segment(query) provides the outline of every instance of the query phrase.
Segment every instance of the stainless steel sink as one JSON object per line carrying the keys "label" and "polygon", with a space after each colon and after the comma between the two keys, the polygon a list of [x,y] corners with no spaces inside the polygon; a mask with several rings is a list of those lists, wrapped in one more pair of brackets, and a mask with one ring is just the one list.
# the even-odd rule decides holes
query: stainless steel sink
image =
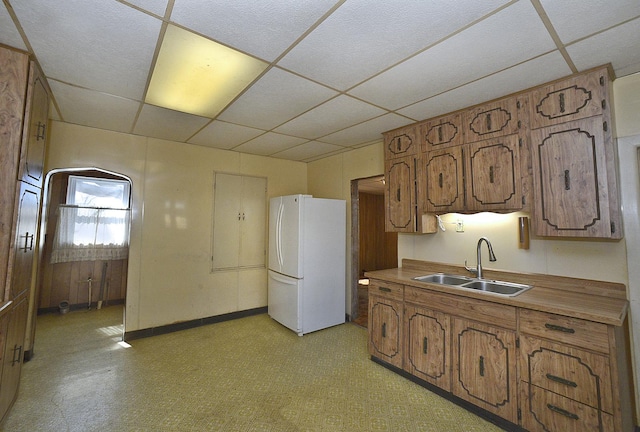
{"label": "stainless steel sink", "polygon": [[431,275],[419,276],[412,279],[423,282],[444,285],[454,286],[466,289],[470,289],[505,296],[516,296],[533,287],[532,286],[523,284],[492,280],[472,278],[458,275],[452,275],[441,273],[429,274]]}
{"label": "stainless steel sink", "polygon": [[468,277],[455,275],[451,275],[440,273],[423,276],[416,277],[413,279],[423,282],[439,284],[448,285],[453,285],[457,286],[473,281],[474,279]]}

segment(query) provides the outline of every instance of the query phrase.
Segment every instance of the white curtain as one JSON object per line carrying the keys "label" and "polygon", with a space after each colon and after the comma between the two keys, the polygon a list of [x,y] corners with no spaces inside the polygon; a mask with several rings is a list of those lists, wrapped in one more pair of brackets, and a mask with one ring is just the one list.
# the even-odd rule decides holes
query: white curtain
{"label": "white curtain", "polygon": [[77,261],[116,260],[128,258],[130,211],[126,209],[109,209],[68,206],[60,205],[58,213],[58,224],[56,229],[51,259],[51,263],[56,263]]}

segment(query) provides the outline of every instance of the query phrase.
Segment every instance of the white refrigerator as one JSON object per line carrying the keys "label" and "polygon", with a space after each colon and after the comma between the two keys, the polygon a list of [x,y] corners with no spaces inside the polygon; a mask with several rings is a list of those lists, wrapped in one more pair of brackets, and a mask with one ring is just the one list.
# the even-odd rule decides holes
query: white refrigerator
{"label": "white refrigerator", "polygon": [[340,200],[314,198],[310,195],[292,195],[272,198],[269,209],[269,260],[268,283],[268,313],[270,317],[297,333],[299,336],[345,322],[346,276],[346,201]]}

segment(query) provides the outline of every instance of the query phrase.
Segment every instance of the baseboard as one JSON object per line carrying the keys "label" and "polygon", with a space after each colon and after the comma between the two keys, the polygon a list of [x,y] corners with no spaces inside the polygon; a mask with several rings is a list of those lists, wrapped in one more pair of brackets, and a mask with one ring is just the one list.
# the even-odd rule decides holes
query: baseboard
{"label": "baseboard", "polygon": [[506,431],[515,432],[526,432],[526,430],[515,424],[505,419],[483,409],[471,403],[456,396],[451,393],[436,386],[420,379],[399,368],[374,357],[369,357],[372,361],[421,386],[434,393],[479,416]]}
{"label": "baseboard", "polygon": [[162,326],[126,332],[124,335],[124,341],[130,341],[138,339],[160,335],[217,323],[266,313],[268,308],[266,306],[258,308],[240,311],[193,320],[170,324]]}

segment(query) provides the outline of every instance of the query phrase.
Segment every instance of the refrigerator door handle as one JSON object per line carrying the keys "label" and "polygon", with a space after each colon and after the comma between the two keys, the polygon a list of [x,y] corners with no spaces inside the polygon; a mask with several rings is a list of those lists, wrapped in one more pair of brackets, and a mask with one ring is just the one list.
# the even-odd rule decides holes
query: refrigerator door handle
{"label": "refrigerator door handle", "polygon": [[279,204],[276,225],[276,248],[277,258],[280,268],[282,268],[284,263],[283,264],[282,249],[282,220],[284,208],[282,201]]}

